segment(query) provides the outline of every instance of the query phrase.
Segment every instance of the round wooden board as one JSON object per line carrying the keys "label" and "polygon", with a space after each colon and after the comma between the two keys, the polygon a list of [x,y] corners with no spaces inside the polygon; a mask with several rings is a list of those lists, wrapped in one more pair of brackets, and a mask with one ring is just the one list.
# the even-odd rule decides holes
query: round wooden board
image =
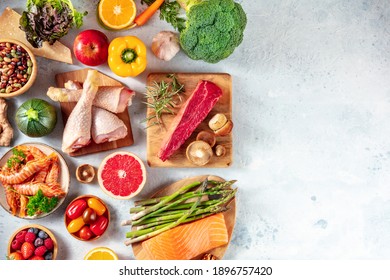
{"label": "round wooden board", "polygon": [[[210,251],[204,253],[211,253],[219,259],[223,259],[223,257],[230,243],[236,219],[236,200],[235,198],[229,203],[228,207],[229,209],[223,213],[228,233],[228,244],[214,249]],[[183,179],[172,184],[164,188],[156,193],[153,197],[159,196],[163,196],[168,195],[174,192],[180,188],[191,183],[195,181],[202,181],[206,179],[220,181],[227,181],[220,177],[213,175],[200,175],[202,176],[197,176]],[[134,253],[135,258],[138,259],[137,255],[138,256],[143,255],[143,251],[141,242],[132,244],[132,248]],[[193,259],[202,259],[203,254]]]}

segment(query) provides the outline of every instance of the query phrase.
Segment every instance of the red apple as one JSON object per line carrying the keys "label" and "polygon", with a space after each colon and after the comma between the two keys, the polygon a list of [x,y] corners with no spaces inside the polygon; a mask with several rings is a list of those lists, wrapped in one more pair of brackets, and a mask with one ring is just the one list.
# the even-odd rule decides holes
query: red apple
{"label": "red apple", "polygon": [[77,35],[74,41],[73,50],[74,54],[79,61],[84,64],[90,66],[97,66],[102,64],[107,61],[108,53],[109,41],[107,37],[103,32],[96,30],[92,29],[88,29],[81,32]]}

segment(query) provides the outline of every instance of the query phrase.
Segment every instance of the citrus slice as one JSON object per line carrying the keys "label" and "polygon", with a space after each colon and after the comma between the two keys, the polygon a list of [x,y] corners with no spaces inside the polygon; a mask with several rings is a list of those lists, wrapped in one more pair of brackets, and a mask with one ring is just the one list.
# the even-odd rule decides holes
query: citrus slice
{"label": "citrus slice", "polygon": [[91,250],[85,255],[84,260],[118,260],[118,256],[117,255],[112,249],[105,247],[96,247]]}
{"label": "citrus slice", "polygon": [[115,30],[123,29],[131,25],[135,19],[136,13],[136,3],[132,0],[100,0],[98,7],[98,15],[101,22],[106,26],[112,29],[117,29]]}
{"label": "citrus slice", "polygon": [[107,156],[100,165],[98,171],[98,181],[101,188],[107,195],[117,199],[130,199],[139,193],[142,189],[146,181],[146,170],[142,160],[135,155],[129,152],[119,151],[120,152],[115,152]]}

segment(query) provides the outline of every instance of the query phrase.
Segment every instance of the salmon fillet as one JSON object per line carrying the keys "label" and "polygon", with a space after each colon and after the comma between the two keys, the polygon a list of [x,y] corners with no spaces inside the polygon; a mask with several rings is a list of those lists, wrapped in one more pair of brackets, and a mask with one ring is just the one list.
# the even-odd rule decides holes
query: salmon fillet
{"label": "salmon fillet", "polygon": [[191,223],[181,225],[160,234],[143,242],[142,247],[144,252],[138,256],[138,259],[169,260],[188,260],[193,258],[212,249],[228,244],[228,235],[223,213],[219,213]]}

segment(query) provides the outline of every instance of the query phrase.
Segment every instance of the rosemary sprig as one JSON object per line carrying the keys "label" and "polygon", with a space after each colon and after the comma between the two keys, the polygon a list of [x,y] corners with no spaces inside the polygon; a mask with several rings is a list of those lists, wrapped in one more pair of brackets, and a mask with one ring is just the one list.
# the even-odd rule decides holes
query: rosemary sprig
{"label": "rosemary sprig", "polygon": [[[146,91],[145,95],[147,100],[145,103],[148,107],[153,109],[153,113],[142,121],[148,122],[149,124],[147,128],[156,125],[163,125],[161,117],[163,113],[175,114],[172,110],[177,104],[178,100],[180,104],[182,100],[181,94],[185,91],[184,85],[179,82],[175,74],[170,74],[166,76],[171,80],[167,81],[163,80],[160,82],[154,81],[152,85],[146,87]],[[149,123],[153,119],[153,123]]]}

